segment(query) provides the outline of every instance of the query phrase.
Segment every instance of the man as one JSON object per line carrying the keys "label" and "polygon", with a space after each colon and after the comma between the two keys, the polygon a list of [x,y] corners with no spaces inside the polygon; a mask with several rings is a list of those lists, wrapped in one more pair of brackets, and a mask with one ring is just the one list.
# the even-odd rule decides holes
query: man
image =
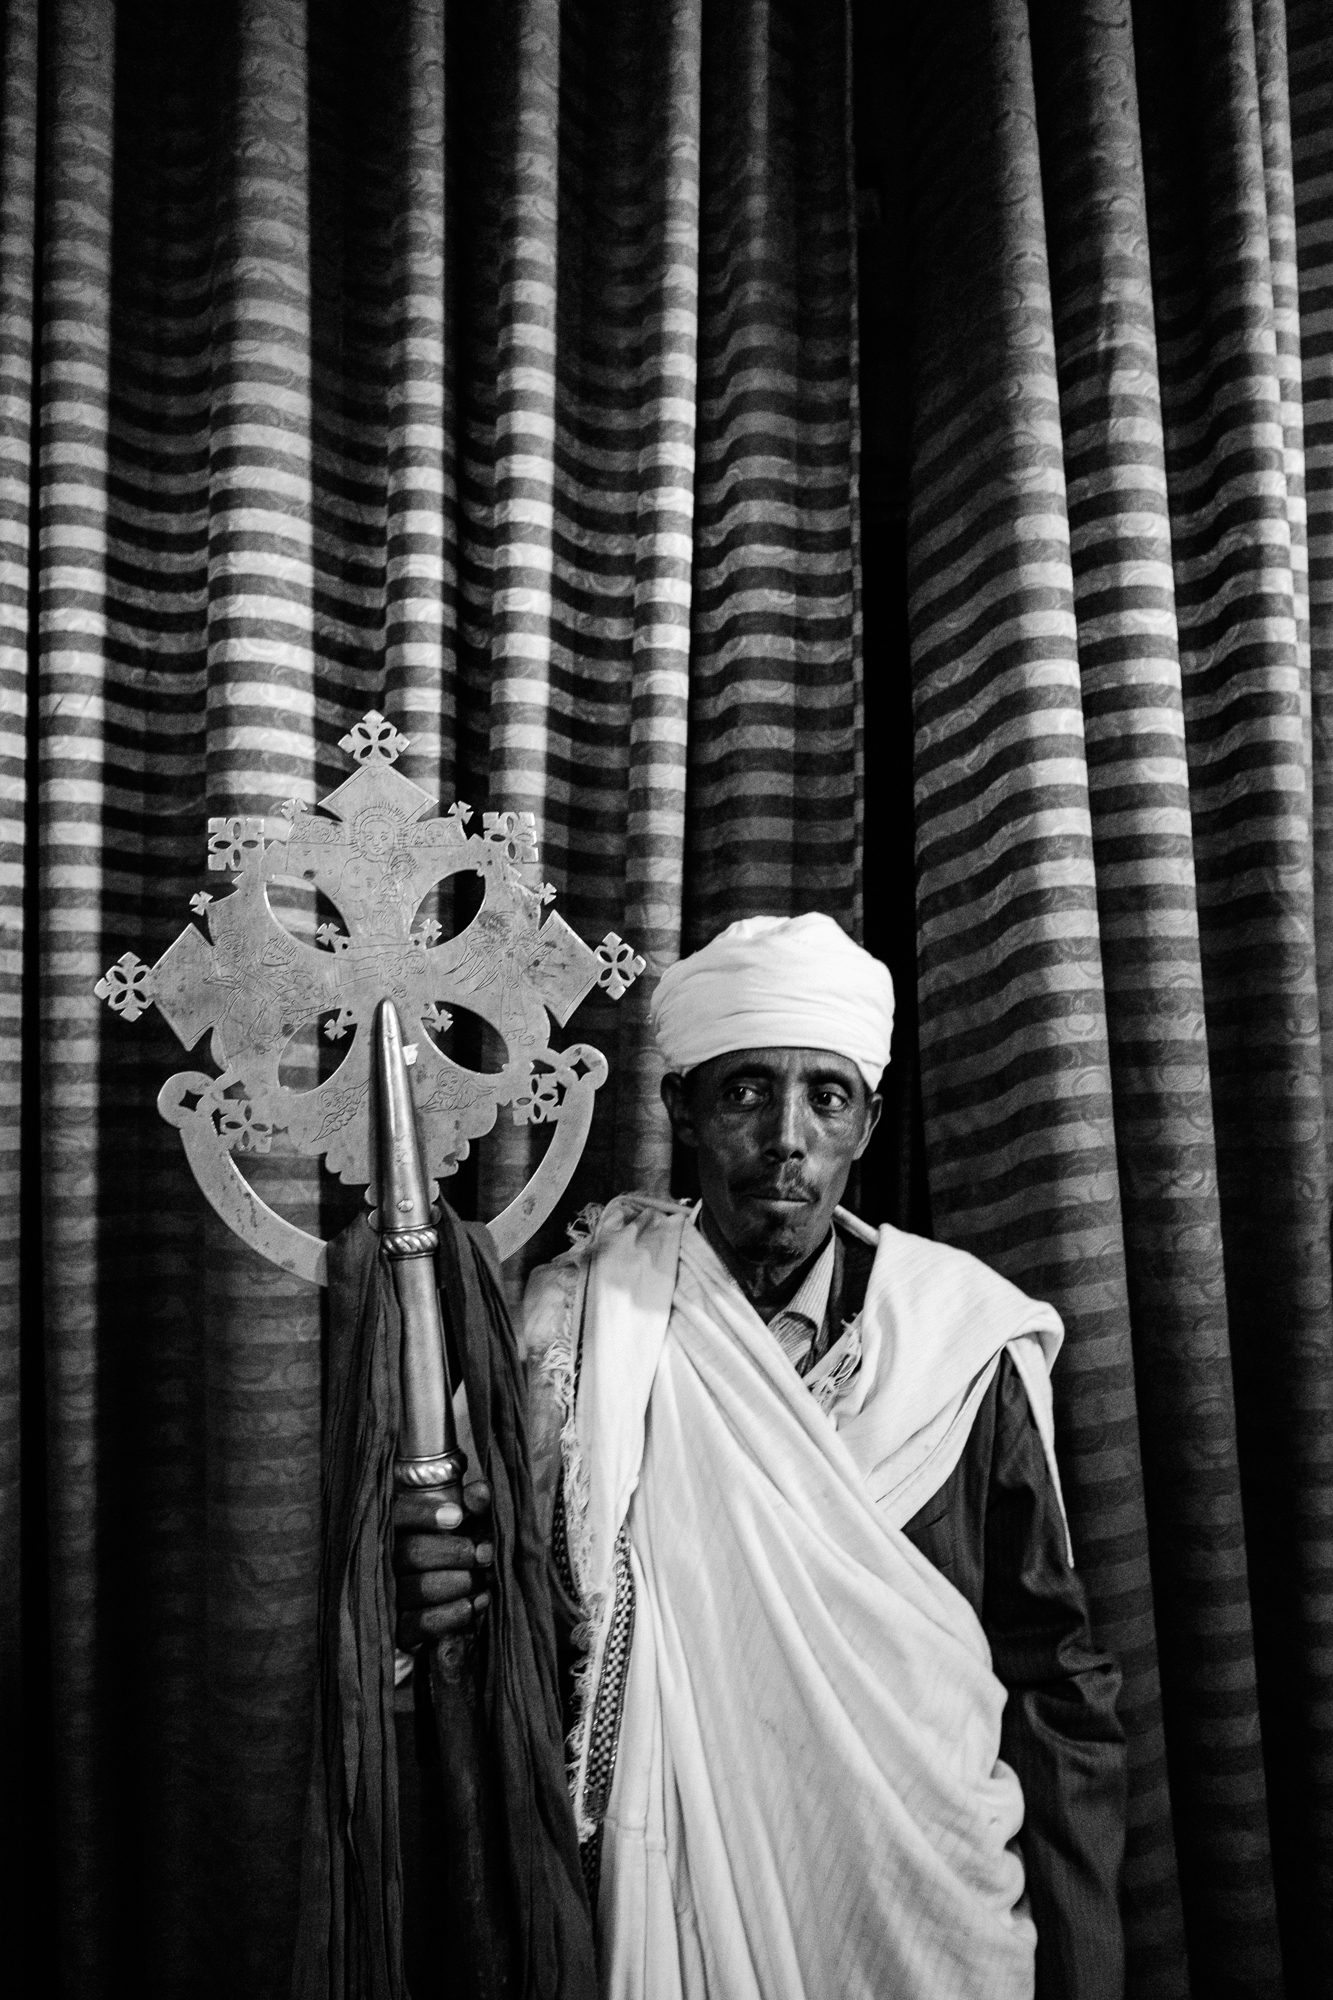
{"label": "man", "polygon": [[[1124,1983],[1116,1897],[1123,1838],[1123,1742],[1113,1711],[1119,1676],[1091,1641],[1084,1598],[1071,1564],[1053,1447],[1049,1368],[1062,1338],[1058,1317],[965,1254],[884,1228],[873,1251],[834,1212],[877,1121],[893,1016],[889,974],[824,916],[740,922],[664,975],[652,1004],[673,1130],[699,1157],[698,1211],[636,1195],[612,1202],[569,1253],[532,1277],[525,1332],[535,1372],[533,1450],[550,1464],[554,1560],[584,1633],[572,1744],[573,1799],[595,1904],[602,1991],[644,2000],[824,2000],[843,1995],[980,2000],[1112,2000]],[[476,1617],[488,1548],[447,1534],[403,1541],[404,1642]]]}

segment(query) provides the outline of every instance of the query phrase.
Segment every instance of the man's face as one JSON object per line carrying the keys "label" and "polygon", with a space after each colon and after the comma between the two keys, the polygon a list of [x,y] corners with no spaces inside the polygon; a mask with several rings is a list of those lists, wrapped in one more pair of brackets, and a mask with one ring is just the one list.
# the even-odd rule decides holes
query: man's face
{"label": "man's face", "polygon": [[816,1048],[747,1049],[716,1057],[691,1071],[688,1080],[672,1075],[663,1080],[663,1094],[677,1138],[698,1151],[700,1194],[715,1225],[737,1256],[749,1263],[797,1265],[815,1252],[826,1238],[852,1164],[864,1151],[879,1116],[882,1099],[869,1093],[858,1067],[845,1057]]}

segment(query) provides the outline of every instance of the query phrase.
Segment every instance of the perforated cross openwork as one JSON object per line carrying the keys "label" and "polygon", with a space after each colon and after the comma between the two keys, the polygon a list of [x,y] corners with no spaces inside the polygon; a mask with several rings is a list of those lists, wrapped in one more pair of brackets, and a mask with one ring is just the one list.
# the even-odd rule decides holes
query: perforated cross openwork
{"label": "perforated cross openwork", "polygon": [[[129,1022],[155,1005],[187,1049],[208,1032],[216,1076],[190,1071],[171,1076],[158,1097],[161,1114],[179,1128],[197,1180],[223,1219],[265,1256],[321,1282],[325,1246],[264,1205],[236,1166],[234,1153],[267,1152],[279,1133],[299,1152],[319,1156],[345,1183],[375,1185],[370,1095],[371,1028],[379,1001],[391,998],[414,1050],[413,1091],[426,1172],[450,1175],[507,1104],[516,1123],[554,1122],[559,1129],[527,1190],[491,1224],[501,1255],[511,1254],[555,1206],[582,1149],[606,1059],[588,1045],[551,1050],[548,1016],[562,1027],[594,987],[618,999],[643,969],[643,961],[613,931],[593,950],[548,905],[555,892],[542,880],[532,814],[487,812],[477,833],[466,804],[426,818],[433,799],[393,767],[408,740],[373,710],[341,740],[358,769],[312,810],[290,801],[271,817],[212,818],[208,827],[208,868],[231,879],[226,894],[197,893],[190,902],[209,934],[190,924],[151,968],[127,952],[106,973],[95,992]],[[505,1065],[493,1074],[462,1067],[439,1045],[450,1024],[449,1007],[466,1008],[489,1024],[505,1043]],[[269,884],[303,881],[324,894],[342,922],[320,924],[313,946],[292,935],[269,905]],[[293,1039],[315,1023],[346,1054],[327,1080],[304,1091],[284,1084],[279,1070]],[[448,877],[470,869],[482,878],[482,906],[462,931],[446,939],[437,920],[418,916],[428,892]]]}

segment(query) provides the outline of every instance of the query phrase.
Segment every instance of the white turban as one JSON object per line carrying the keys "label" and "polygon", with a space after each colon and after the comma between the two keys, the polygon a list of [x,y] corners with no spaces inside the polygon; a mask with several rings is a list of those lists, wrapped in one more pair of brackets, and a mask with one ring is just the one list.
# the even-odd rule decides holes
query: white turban
{"label": "white turban", "polygon": [[746,1048],[800,1047],[830,1050],[854,1062],[873,1092],[888,1061],[893,1017],[893,990],[888,968],[855,943],[828,915],[809,913],[790,919],[762,915],[733,923],[702,949],[676,963],[660,978],[649,1009],[658,1044],[670,1070],[682,1073],[718,1055]]}

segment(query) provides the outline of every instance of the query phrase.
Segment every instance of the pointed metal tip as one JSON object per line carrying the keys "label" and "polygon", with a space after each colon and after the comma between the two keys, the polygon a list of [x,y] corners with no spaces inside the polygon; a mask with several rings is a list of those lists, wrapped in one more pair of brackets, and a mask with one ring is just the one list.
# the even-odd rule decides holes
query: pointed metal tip
{"label": "pointed metal tip", "polygon": [[378,1150],[380,1228],[385,1232],[425,1228],[430,1222],[430,1192],[423,1164],[400,1021],[392,1001],[385,999],[378,1004],[375,1025],[376,1126]]}

